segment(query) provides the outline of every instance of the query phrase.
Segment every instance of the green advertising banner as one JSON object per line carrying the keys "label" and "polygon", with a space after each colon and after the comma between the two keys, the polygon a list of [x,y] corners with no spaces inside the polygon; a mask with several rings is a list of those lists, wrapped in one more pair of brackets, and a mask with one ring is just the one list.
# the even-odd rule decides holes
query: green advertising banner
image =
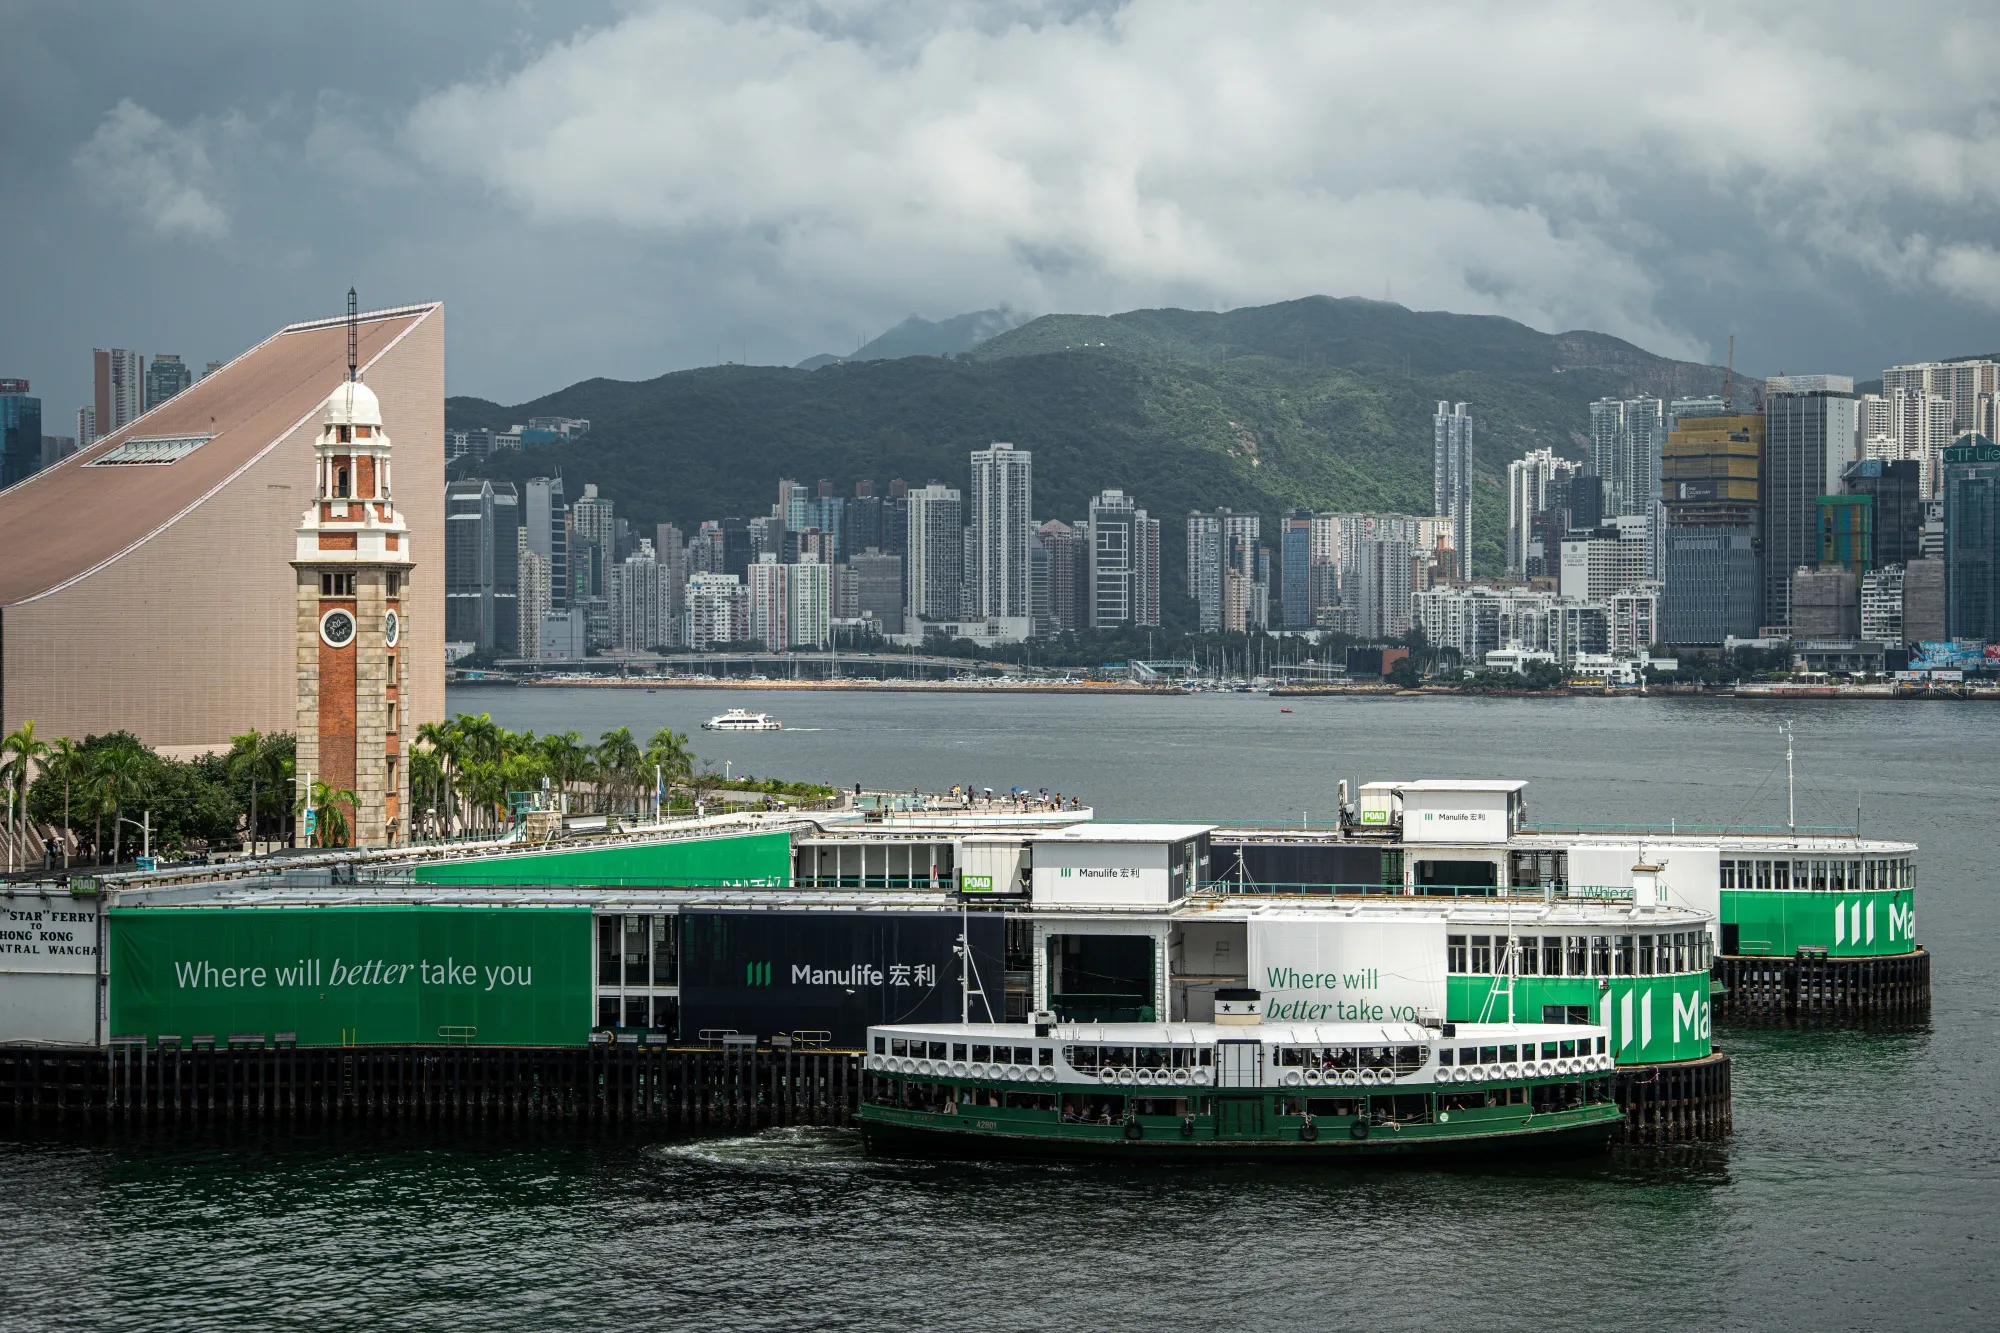
{"label": "green advertising banner", "polygon": [[1736,928],[1736,952],[1748,956],[1790,956],[1801,946],[1825,948],[1831,956],[1853,957],[1907,954],[1916,950],[1914,890],[1806,891],[1728,890],[1721,891],[1722,922]]}
{"label": "green advertising banner", "polygon": [[109,913],[109,1028],[114,1035],[210,1035],[295,1033],[300,1045],[352,1045],[466,1043],[489,1045],[585,1045],[592,1020],[592,917],[586,908],[384,906],[303,908],[116,908]]}
{"label": "green advertising banner", "polygon": [[1451,975],[1447,985],[1447,1020],[1455,1022],[1532,1022],[1585,1020],[1609,1027],[1612,1047],[1620,1063],[1650,1063],[1701,1058],[1711,1053],[1710,975],[1704,972],[1644,977],[1521,977],[1513,979],[1511,1012],[1504,979],[1486,975]]}
{"label": "green advertising banner", "polygon": [[418,865],[413,872],[418,883],[545,886],[588,885],[674,887],[789,887],[791,883],[791,836],[786,832],[615,845],[610,847],[518,853]]}

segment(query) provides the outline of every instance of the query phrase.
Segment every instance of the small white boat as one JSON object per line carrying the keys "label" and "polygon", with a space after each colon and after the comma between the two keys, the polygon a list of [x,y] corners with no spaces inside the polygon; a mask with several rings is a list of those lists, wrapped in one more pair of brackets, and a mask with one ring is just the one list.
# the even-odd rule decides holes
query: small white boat
{"label": "small white boat", "polygon": [[702,723],[702,729],[720,731],[775,731],[784,729],[781,721],[761,712],[753,713],[740,708],[733,708]]}

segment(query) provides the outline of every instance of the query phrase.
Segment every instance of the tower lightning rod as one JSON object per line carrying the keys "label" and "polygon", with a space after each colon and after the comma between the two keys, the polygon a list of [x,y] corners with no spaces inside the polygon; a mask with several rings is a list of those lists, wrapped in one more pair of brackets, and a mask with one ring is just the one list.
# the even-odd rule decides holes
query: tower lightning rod
{"label": "tower lightning rod", "polygon": [[351,286],[347,297],[347,355],[348,378],[351,383],[358,378],[358,329],[357,296],[355,288]]}

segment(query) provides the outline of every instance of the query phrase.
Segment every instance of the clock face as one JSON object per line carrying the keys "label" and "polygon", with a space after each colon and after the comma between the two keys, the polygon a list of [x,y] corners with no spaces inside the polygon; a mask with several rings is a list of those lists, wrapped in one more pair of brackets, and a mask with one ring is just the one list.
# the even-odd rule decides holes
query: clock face
{"label": "clock face", "polygon": [[329,647],[340,648],[351,642],[355,633],[355,621],[351,613],[343,609],[336,609],[326,613],[320,621],[320,632],[322,639]]}
{"label": "clock face", "polygon": [[400,623],[398,613],[394,610],[390,610],[385,614],[384,627],[385,640],[388,647],[395,647],[399,641]]}

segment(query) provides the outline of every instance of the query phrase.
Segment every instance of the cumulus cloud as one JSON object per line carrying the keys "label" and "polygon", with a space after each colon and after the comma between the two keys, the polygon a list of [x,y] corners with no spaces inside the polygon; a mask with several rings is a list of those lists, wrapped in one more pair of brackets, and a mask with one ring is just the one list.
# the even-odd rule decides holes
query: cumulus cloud
{"label": "cumulus cloud", "polygon": [[168,237],[207,240],[221,240],[229,234],[229,216],[218,197],[210,158],[197,132],[176,128],[128,98],[114,106],[76,156],[76,164],[94,195],[129,210],[156,233]]}
{"label": "cumulus cloud", "polygon": [[1916,25],[1857,60],[1851,36],[1880,19],[1875,9],[1773,4],[1718,9],[1565,3],[1321,7],[1182,0],[1135,0],[1113,7],[954,4],[927,10],[847,2],[648,6],[554,46],[509,73],[440,90],[413,109],[403,135],[413,155],[548,224],[595,223],[721,253],[775,281],[804,281],[829,298],[942,310],[1002,300],[1030,309],[1114,309],[1136,304],[1236,305],[1322,291],[1514,317],[1548,329],[1591,326],[1682,356],[1706,345],[1660,312],[1680,254],[1747,248],[1730,228],[1828,263],[1908,250],[1919,208],[1938,258],[1904,270],[1967,300],[2000,305],[1980,236],[1943,236],[2000,201],[2000,149],[1984,62],[1938,56],[1979,26]]}

